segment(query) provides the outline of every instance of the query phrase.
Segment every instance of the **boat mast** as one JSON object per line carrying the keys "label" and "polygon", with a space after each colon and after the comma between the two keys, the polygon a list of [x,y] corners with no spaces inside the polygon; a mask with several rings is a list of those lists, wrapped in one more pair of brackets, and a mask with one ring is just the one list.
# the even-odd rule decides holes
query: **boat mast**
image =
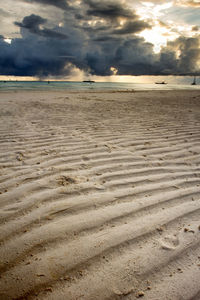
{"label": "boat mast", "polygon": [[196,76],[194,76],[194,81],[193,79],[192,85],[196,85]]}

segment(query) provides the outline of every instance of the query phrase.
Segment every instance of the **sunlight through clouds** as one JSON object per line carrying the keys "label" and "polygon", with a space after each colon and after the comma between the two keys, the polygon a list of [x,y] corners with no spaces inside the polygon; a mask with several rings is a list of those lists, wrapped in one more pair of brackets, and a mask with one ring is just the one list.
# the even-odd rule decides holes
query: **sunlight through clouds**
{"label": "sunlight through clouds", "polygon": [[170,31],[167,25],[165,26],[161,26],[161,23],[158,18],[164,15],[166,9],[172,7],[173,3],[174,2],[168,2],[164,4],[161,4],[157,5],[151,2],[142,2],[142,7],[138,8],[137,11],[138,15],[140,15],[142,19],[152,19],[154,24],[152,29],[146,29],[142,32],[138,34],[139,36],[144,37],[146,41],[152,43],[154,46],[154,52],[157,53],[159,52],[162,46],[166,46],[167,42],[167,41],[172,40],[178,37],[178,34]]}
{"label": "sunlight through clouds", "polygon": [[5,38],[4,41],[9,44],[11,44],[12,40],[13,39],[7,38]]}
{"label": "sunlight through clouds", "polygon": [[178,34],[174,33],[168,33],[168,30],[162,27],[156,26],[158,27],[154,27],[150,30],[145,30],[141,33],[138,35],[144,37],[146,41],[152,43],[154,46],[154,51],[155,53],[159,53],[162,46],[166,46],[167,42],[168,41],[173,40],[178,37]]}

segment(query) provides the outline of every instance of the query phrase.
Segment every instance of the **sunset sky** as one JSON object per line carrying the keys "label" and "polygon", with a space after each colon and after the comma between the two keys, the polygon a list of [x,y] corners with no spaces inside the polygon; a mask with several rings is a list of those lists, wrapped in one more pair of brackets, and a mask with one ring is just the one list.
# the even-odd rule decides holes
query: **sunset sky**
{"label": "sunset sky", "polygon": [[200,0],[149,1],[121,0],[106,1],[101,0],[7,0],[0,4],[0,78],[17,78],[22,79],[27,78],[81,80],[88,77],[103,81],[111,79],[118,81],[129,81],[131,77],[138,81],[138,75],[151,78],[151,76],[172,75],[200,75]]}

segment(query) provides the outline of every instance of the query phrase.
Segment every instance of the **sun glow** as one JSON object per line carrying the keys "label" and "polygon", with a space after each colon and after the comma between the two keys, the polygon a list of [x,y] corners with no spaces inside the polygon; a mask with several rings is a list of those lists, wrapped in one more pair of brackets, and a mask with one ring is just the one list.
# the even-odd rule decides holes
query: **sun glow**
{"label": "sun glow", "polygon": [[118,71],[115,67],[111,67],[110,69],[114,76],[115,75],[116,75]]}
{"label": "sun glow", "polygon": [[137,12],[140,15],[141,19],[146,20],[150,19],[153,20],[153,26],[151,29],[147,29],[137,35],[143,37],[146,41],[153,44],[154,46],[154,52],[157,53],[159,52],[162,46],[166,46],[167,42],[168,41],[173,40],[178,37],[178,33],[174,31],[173,33],[168,25],[169,24],[161,24],[160,17],[164,16],[164,11],[169,8],[172,7],[173,3],[172,1],[162,4],[158,5],[154,4],[151,2],[147,2],[143,1],[141,7],[138,7]]}
{"label": "sun glow", "polygon": [[154,52],[157,53],[159,52],[162,46],[166,46],[167,42],[168,41],[173,40],[178,37],[178,34],[176,33],[169,33],[169,30],[166,28],[160,26],[156,26],[151,29],[147,29],[140,33],[139,36],[144,37],[144,39],[148,42],[153,44],[154,46]]}

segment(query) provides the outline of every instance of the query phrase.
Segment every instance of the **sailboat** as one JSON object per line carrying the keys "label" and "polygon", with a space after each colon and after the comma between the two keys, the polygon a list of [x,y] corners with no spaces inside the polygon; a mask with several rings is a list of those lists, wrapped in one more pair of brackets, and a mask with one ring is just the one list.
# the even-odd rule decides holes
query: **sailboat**
{"label": "sailboat", "polygon": [[194,79],[192,83],[190,84],[192,85],[196,85],[196,76],[194,76]]}

